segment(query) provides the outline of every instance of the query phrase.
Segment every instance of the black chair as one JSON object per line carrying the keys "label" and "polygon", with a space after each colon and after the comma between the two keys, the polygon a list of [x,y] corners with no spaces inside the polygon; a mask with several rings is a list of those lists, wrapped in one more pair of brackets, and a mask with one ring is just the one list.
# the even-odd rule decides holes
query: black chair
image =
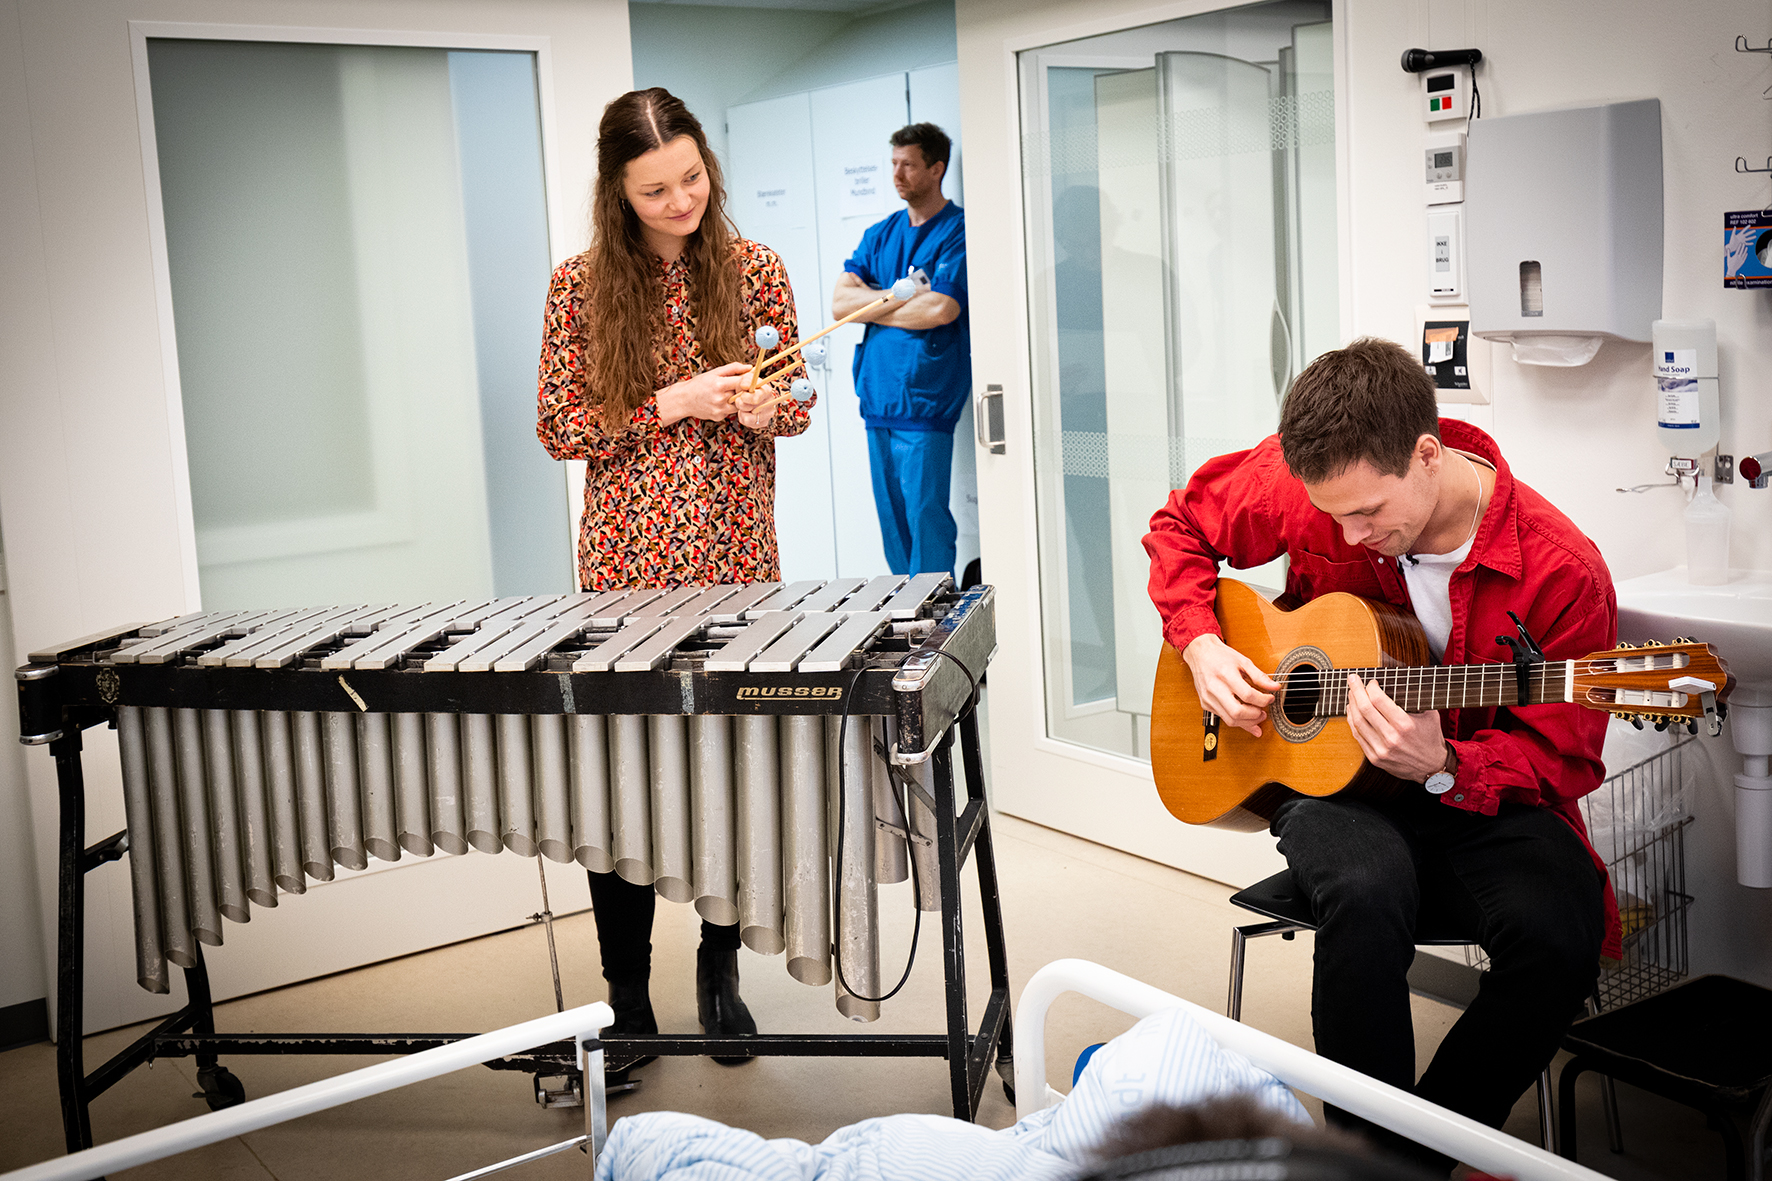
{"label": "black chair", "polygon": [[[1273,875],[1231,896],[1232,904],[1266,917],[1271,921],[1234,927],[1233,935],[1227,1016],[1240,1021],[1247,940],[1277,934],[1289,941],[1300,931],[1314,931],[1318,927],[1308,899],[1296,888],[1289,869]],[[1415,943],[1422,946],[1450,946],[1475,944],[1476,934],[1462,929],[1430,911],[1421,916]],[[1549,1151],[1556,1151],[1554,1114],[1551,1105],[1551,1081],[1548,1065],[1536,1082],[1542,1145]],[[1565,1098],[1565,1119],[1570,1119]]]}
{"label": "black chair", "polygon": [[1579,1075],[1591,1069],[1704,1113],[1725,1144],[1728,1177],[1742,1181],[1764,1180],[1768,1127],[1772,1122],[1772,990],[1724,976],[1701,976],[1641,1000],[1575,1023],[1562,1044],[1573,1056],[1562,1071],[1559,1087],[1562,1155],[1574,1161],[1577,1149],[1574,1086]]}

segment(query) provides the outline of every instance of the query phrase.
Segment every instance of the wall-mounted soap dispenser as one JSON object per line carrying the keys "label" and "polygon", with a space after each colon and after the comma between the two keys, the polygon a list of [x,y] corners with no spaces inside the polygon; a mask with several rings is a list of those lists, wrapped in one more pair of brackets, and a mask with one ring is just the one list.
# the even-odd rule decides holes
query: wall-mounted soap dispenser
{"label": "wall-mounted soap dispenser", "polygon": [[1661,130],[1659,100],[1648,100],[1471,120],[1468,130],[1465,175],[1466,277],[1473,335],[1514,343],[1516,361],[1553,365],[1581,364],[1592,358],[1605,338],[1646,342],[1661,308],[1663,237]]}
{"label": "wall-mounted soap dispenser", "polygon": [[1651,324],[1652,360],[1656,405],[1656,435],[1670,456],[1695,460],[1717,446],[1720,435],[1716,328],[1713,320],[1656,320]]}

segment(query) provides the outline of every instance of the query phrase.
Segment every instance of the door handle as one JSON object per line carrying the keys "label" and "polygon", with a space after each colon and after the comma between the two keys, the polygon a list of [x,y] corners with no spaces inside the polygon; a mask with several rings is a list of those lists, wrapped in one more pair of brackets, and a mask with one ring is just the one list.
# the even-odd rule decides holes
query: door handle
{"label": "door handle", "polygon": [[1004,420],[1003,387],[999,384],[989,384],[975,395],[975,427],[978,445],[992,454],[1000,455],[1006,453],[1006,430]]}

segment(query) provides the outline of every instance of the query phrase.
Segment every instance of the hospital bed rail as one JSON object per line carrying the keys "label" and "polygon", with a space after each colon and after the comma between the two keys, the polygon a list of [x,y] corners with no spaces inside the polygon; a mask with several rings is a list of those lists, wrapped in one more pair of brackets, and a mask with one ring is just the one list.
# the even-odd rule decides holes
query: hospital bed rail
{"label": "hospital bed rail", "polygon": [[1292,1087],[1477,1168],[1518,1181],[1605,1181],[1603,1175],[1273,1036],[1090,961],[1061,958],[1036,971],[1021,993],[1015,1016],[1019,1044],[1015,1061],[1015,1090],[1018,1120],[1058,1102],[1064,1095],[1048,1086],[1045,1075],[1045,1021],[1053,1001],[1064,992],[1075,992],[1137,1018],[1178,1007],[1197,1021],[1225,1049],[1237,1052]]}
{"label": "hospital bed rail", "polygon": [[580,1076],[592,1084],[585,1088],[585,1134],[464,1175],[462,1181],[590,1143],[587,1177],[592,1175],[607,1132],[603,1052],[597,1033],[613,1022],[613,1011],[605,1002],[595,1002],[319,1081],[1,1174],[0,1181],[90,1181],[107,1173],[153,1161],[350,1102],[557,1041],[575,1041]]}

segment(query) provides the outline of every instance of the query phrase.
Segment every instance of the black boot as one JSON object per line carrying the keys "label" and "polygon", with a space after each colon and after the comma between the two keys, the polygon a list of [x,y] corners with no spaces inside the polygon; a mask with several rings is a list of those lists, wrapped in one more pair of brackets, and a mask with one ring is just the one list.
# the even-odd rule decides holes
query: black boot
{"label": "black boot", "polygon": [[[697,995],[699,1016],[704,1032],[709,1035],[754,1035],[757,1031],[756,1023],[738,992],[739,980],[736,950],[716,949],[703,944],[697,953]],[[750,1055],[714,1056],[714,1061],[723,1065],[736,1065],[752,1060]]]}
{"label": "black boot", "polygon": [[[609,1002],[614,1012],[613,1023],[603,1032],[610,1037],[658,1034],[658,1025],[649,999],[648,978],[642,976],[636,980],[623,982],[608,981]],[[605,1074],[612,1076],[620,1075],[624,1084],[626,1072],[653,1061],[656,1055],[621,1056],[608,1055],[605,1064]]]}

